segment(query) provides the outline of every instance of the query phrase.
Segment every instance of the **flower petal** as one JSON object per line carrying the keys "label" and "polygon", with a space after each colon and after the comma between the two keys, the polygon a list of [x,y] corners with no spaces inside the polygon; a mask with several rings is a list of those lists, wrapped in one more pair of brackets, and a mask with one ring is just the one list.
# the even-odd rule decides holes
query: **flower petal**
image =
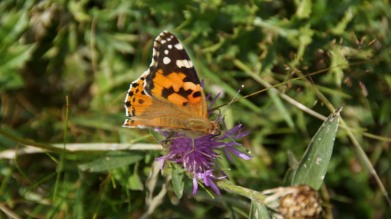
{"label": "flower petal", "polygon": [[193,181],[193,195],[195,195],[198,189],[198,182],[195,175],[194,174]]}

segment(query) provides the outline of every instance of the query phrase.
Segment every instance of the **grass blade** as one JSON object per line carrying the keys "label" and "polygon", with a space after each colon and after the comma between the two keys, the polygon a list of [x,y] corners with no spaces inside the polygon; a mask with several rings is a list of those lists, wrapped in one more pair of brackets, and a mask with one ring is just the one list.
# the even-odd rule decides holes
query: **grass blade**
{"label": "grass blade", "polygon": [[96,172],[100,172],[109,170],[134,163],[144,158],[141,154],[130,153],[126,152],[120,152],[122,151],[118,152],[112,152],[107,154],[107,155],[100,158],[87,163],[81,164],[78,167],[83,171]]}

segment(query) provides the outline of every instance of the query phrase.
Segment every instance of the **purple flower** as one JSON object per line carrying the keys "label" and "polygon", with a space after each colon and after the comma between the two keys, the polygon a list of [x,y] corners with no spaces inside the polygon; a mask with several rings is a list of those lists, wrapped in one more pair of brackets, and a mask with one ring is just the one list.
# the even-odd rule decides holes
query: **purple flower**
{"label": "purple flower", "polygon": [[[218,195],[220,192],[214,181],[222,179],[227,177],[218,168],[215,163],[215,160],[221,155],[221,150],[229,160],[232,161],[232,154],[245,160],[249,159],[252,157],[236,149],[241,146],[241,145],[235,141],[249,134],[248,132],[242,132],[242,125],[238,125],[219,136],[211,135],[207,135],[197,138],[192,138],[183,134],[177,133],[173,136],[169,137],[168,145],[169,149],[167,154],[157,159],[158,160],[163,163],[166,161],[170,162],[174,162],[183,167],[186,172],[193,175],[193,194],[195,194],[198,188],[198,182],[203,182],[205,186],[210,186]],[[167,132],[161,132],[164,136],[168,137]],[[224,176],[215,176],[214,173],[218,173]]]}

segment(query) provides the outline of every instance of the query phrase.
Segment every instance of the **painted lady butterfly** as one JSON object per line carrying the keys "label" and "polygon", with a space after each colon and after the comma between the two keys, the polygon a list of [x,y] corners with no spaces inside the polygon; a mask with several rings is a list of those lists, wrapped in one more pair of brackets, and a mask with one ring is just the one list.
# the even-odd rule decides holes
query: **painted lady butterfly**
{"label": "painted lady butterfly", "polygon": [[175,36],[171,33],[164,31],[158,35],[154,42],[152,61],[148,70],[143,73],[140,78],[131,83],[124,102],[126,114],[130,118],[125,120],[123,127],[134,128],[155,128],[181,131],[192,135],[213,134],[220,134],[219,126],[217,121],[209,121],[208,116],[207,103],[205,99],[205,95],[193,64],[183,46]]}

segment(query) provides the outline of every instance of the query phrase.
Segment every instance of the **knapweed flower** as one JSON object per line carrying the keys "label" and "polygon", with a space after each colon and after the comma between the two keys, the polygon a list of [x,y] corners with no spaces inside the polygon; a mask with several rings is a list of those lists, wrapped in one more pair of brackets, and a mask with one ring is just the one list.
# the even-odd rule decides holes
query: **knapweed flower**
{"label": "knapweed flower", "polygon": [[[168,150],[167,154],[157,159],[158,160],[163,163],[167,161],[170,162],[174,162],[183,167],[185,171],[193,176],[193,194],[197,193],[198,186],[198,182],[203,182],[205,186],[212,188],[218,195],[220,192],[214,181],[222,179],[227,177],[225,176],[215,163],[216,159],[223,154],[230,160],[232,160],[232,154],[246,160],[250,159],[252,157],[244,153],[237,149],[241,145],[235,141],[249,134],[245,131],[244,133],[242,125],[238,125],[233,128],[225,132],[218,136],[210,134],[195,138],[189,137],[181,133],[177,133],[173,136],[169,136],[168,132],[162,132],[163,135],[169,138]],[[215,175],[217,172],[219,176]]]}

